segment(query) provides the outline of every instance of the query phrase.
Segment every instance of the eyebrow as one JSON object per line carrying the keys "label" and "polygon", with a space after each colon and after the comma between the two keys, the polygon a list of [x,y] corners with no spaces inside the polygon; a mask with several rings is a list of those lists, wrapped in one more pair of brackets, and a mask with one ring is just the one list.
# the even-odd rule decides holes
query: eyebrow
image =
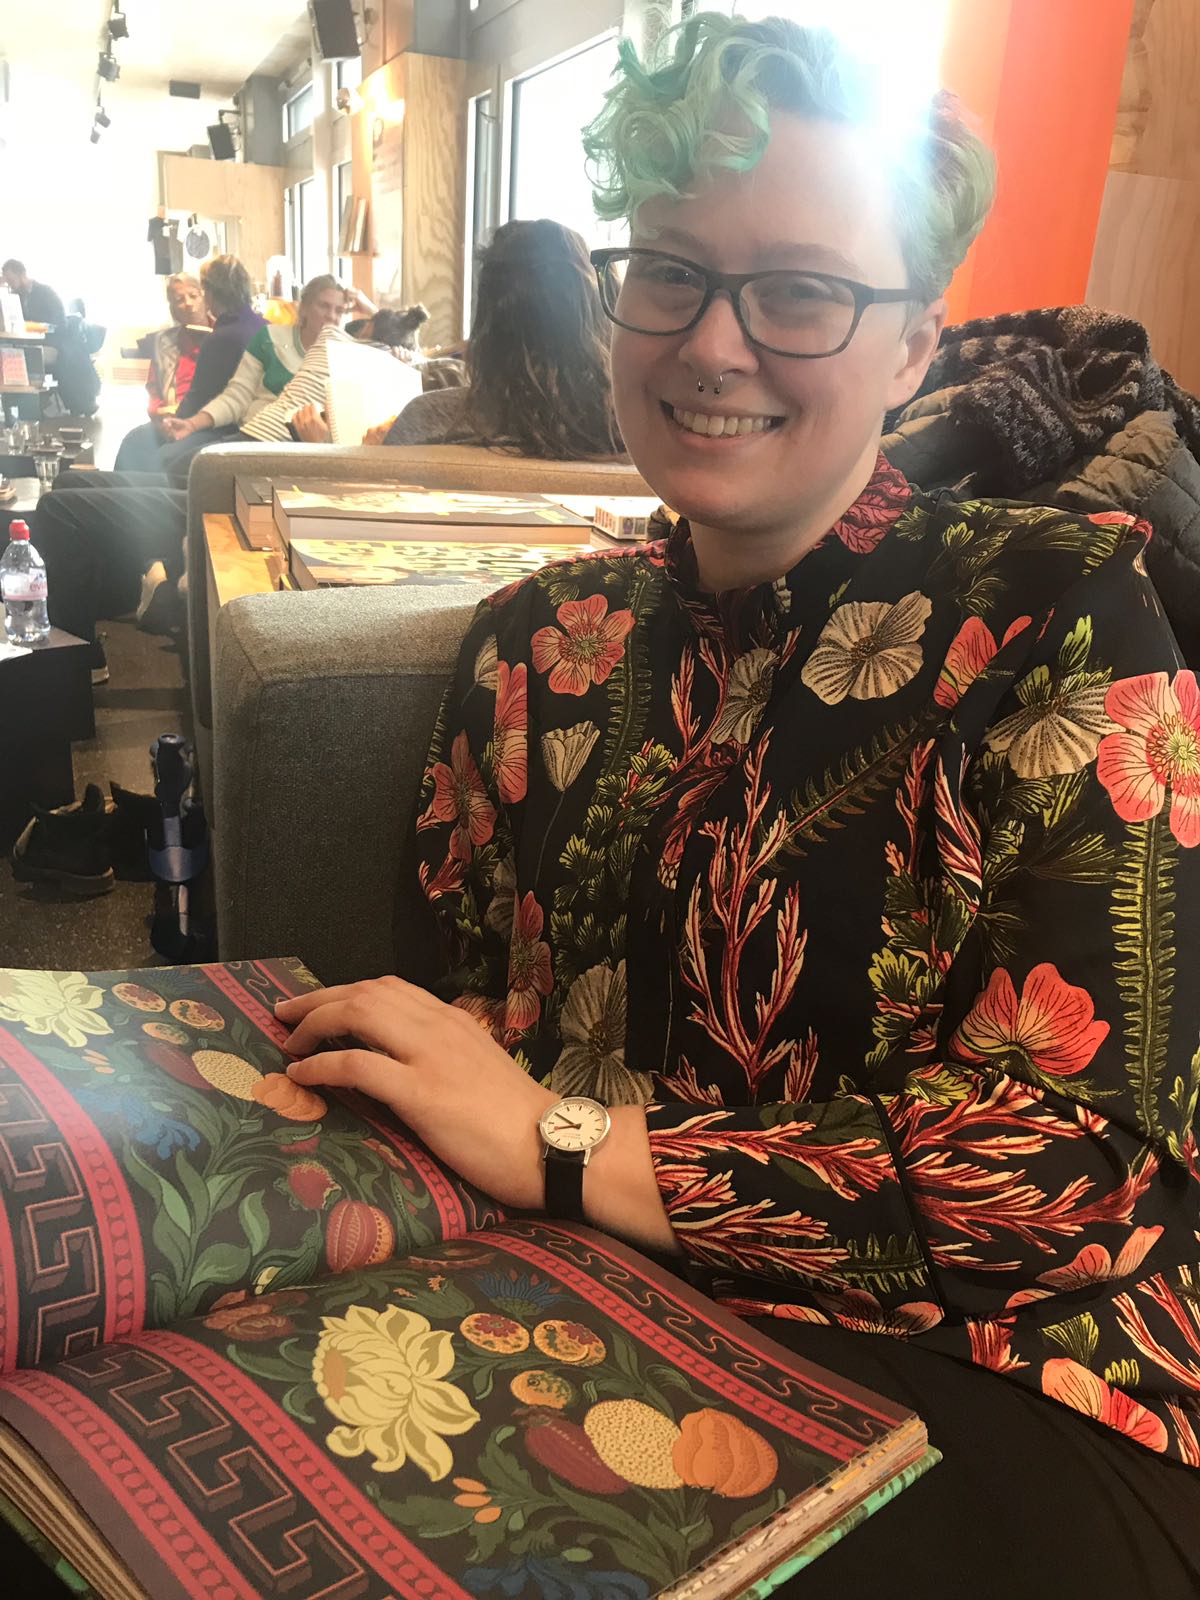
{"label": "eyebrow", "polygon": [[[855,262],[834,248],[810,242],[779,240],[764,247],[760,253],[767,265],[763,271],[777,265],[794,266],[800,261],[816,270],[822,270],[856,279],[862,276],[862,268]],[[667,226],[653,230],[653,245],[668,244],[703,255],[707,248],[696,236],[685,230]]]}

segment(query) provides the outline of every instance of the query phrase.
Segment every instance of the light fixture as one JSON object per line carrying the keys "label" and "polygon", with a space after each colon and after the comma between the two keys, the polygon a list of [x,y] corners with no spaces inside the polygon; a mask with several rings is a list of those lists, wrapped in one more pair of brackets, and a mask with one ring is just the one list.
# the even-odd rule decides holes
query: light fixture
{"label": "light fixture", "polygon": [[111,119],[102,106],[98,106],[95,115],[95,122],[99,128],[106,129],[111,125]]}
{"label": "light fixture", "polygon": [[116,81],[120,75],[120,65],[110,50],[100,53],[97,70],[100,77],[109,82]]}
{"label": "light fixture", "polygon": [[101,129],[94,125],[90,135],[90,142],[95,145],[100,142],[101,134]]}
{"label": "light fixture", "polygon": [[113,40],[128,38],[128,30],[127,19],[119,9],[114,9],[107,25],[109,37]]}

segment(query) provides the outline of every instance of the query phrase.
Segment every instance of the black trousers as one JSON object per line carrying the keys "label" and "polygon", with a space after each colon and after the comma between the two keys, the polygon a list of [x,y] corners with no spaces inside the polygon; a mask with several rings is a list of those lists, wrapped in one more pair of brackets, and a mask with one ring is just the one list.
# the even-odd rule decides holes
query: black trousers
{"label": "black trousers", "polygon": [[177,579],[184,571],[183,543],[186,530],[186,490],[169,487],[162,475],[69,471],[60,477],[51,493],[43,497],[33,518],[32,539],[46,563],[51,623],[89,641],[95,638],[96,618],[123,616],[137,605],[142,575],[156,561],[163,561],[169,577]]}
{"label": "black trousers", "polygon": [[760,1318],[757,1329],[822,1366],[909,1407],[921,1415],[944,1460],[775,1593],[791,1600],[875,1600],[884,1596],[941,1600],[1193,1600],[1200,1595],[1200,1470],[1171,1463],[1004,1377],[951,1360],[912,1341],[853,1333],[839,1328]]}
{"label": "black trousers", "polygon": [[159,474],[162,469],[158,454],[165,437],[154,423],[149,421],[136,427],[126,434],[119,448],[114,465],[117,473],[145,472]]}

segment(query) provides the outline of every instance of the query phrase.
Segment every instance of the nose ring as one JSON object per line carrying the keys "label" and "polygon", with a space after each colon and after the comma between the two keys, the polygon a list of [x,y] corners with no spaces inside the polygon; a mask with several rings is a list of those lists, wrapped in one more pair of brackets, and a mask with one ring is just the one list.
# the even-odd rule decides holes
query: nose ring
{"label": "nose ring", "polygon": [[[719,374],[713,385],[713,391],[714,395],[720,395],[722,387],[722,383],[724,374]],[[697,384],[697,388],[700,393],[704,393],[706,388],[704,381],[698,380]]]}

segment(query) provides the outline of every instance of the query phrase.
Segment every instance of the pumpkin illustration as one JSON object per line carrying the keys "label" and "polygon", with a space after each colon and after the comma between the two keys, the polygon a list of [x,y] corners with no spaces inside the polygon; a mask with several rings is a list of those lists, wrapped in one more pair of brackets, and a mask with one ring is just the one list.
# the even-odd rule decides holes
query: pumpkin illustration
{"label": "pumpkin illustration", "polygon": [[320,1120],[327,1114],[328,1106],[320,1096],[281,1073],[271,1073],[262,1077],[254,1087],[250,1098],[292,1121],[309,1122]]}
{"label": "pumpkin illustration", "polygon": [[161,995],[142,985],[132,982],[122,982],[113,986],[112,993],[114,997],[134,1009],[146,1012],[161,1012],[166,1010],[167,1002]]}
{"label": "pumpkin illustration", "polygon": [[510,1390],[516,1400],[523,1404],[560,1410],[571,1404],[575,1397],[575,1390],[569,1381],[559,1375],[542,1369],[534,1369],[519,1374],[510,1381]]}
{"label": "pumpkin illustration", "polygon": [[530,1418],[524,1430],[524,1443],[531,1457],[549,1471],[580,1490],[596,1494],[618,1494],[630,1485],[604,1461],[582,1427],[552,1413],[542,1412]]}
{"label": "pumpkin illustration", "polygon": [[535,1346],[546,1356],[572,1364],[584,1366],[596,1365],[605,1359],[606,1347],[600,1336],[581,1323],[558,1319],[547,1319],[538,1324],[533,1335]]}
{"label": "pumpkin illustration", "polygon": [[288,1171],[287,1182],[290,1192],[301,1207],[316,1211],[322,1210],[329,1195],[340,1187],[330,1173],[322,1164],[307,1159],[294,1164]]}
{"label": "pumpkin illustration", "polygon": [[529,1344],[529,1332],[518,1321],[506,1316],[487,1312],[470,1314],[460,1322],[460,1331],[467,1340],[477,1347],[494,1353],[513,1354],[525,1350]]}
{"label": "pumpkin illustration", "polygon": [[644,1402],[632,1399],[600,1401],[591,1407],[584,1419],[583,1428],[601,1458],[609,1468],[630,1482],[646,1488],[675,1489],[682,1486],[682,1480],[673,1463],[673,1450],[681,1434],[672,1419]]}
{"label": "pumpkin illustration", "polygon": [[251,1063],[242,1058],[225,1051],[215,1050],[201,1050],[193,1053],[192,1062],[197,1071],[213,1088],[240,1099],[253,1100],[255,1088],[261,1080],[262,1075]]}
{"label": "pumpkin illustration", "polygon": [[343,1198],[329,1212],[325,1238],[326,1262],[333,1272],[341,1272],[379,1264],[391,1256],[395,1247],[395,1235],[391,1221],[379,1208],[362,1201]]}
{"label": "pumpkin illustration", "polygon": [[712,1408],[704,1408],[684,1416],[672,1453],[673,1466],[685,1484],[709,1489],[728,1498],[743,1498],[762,1493],[774,1480],[778,1467],[777,1455],[768,1441],[738,1418]]}

